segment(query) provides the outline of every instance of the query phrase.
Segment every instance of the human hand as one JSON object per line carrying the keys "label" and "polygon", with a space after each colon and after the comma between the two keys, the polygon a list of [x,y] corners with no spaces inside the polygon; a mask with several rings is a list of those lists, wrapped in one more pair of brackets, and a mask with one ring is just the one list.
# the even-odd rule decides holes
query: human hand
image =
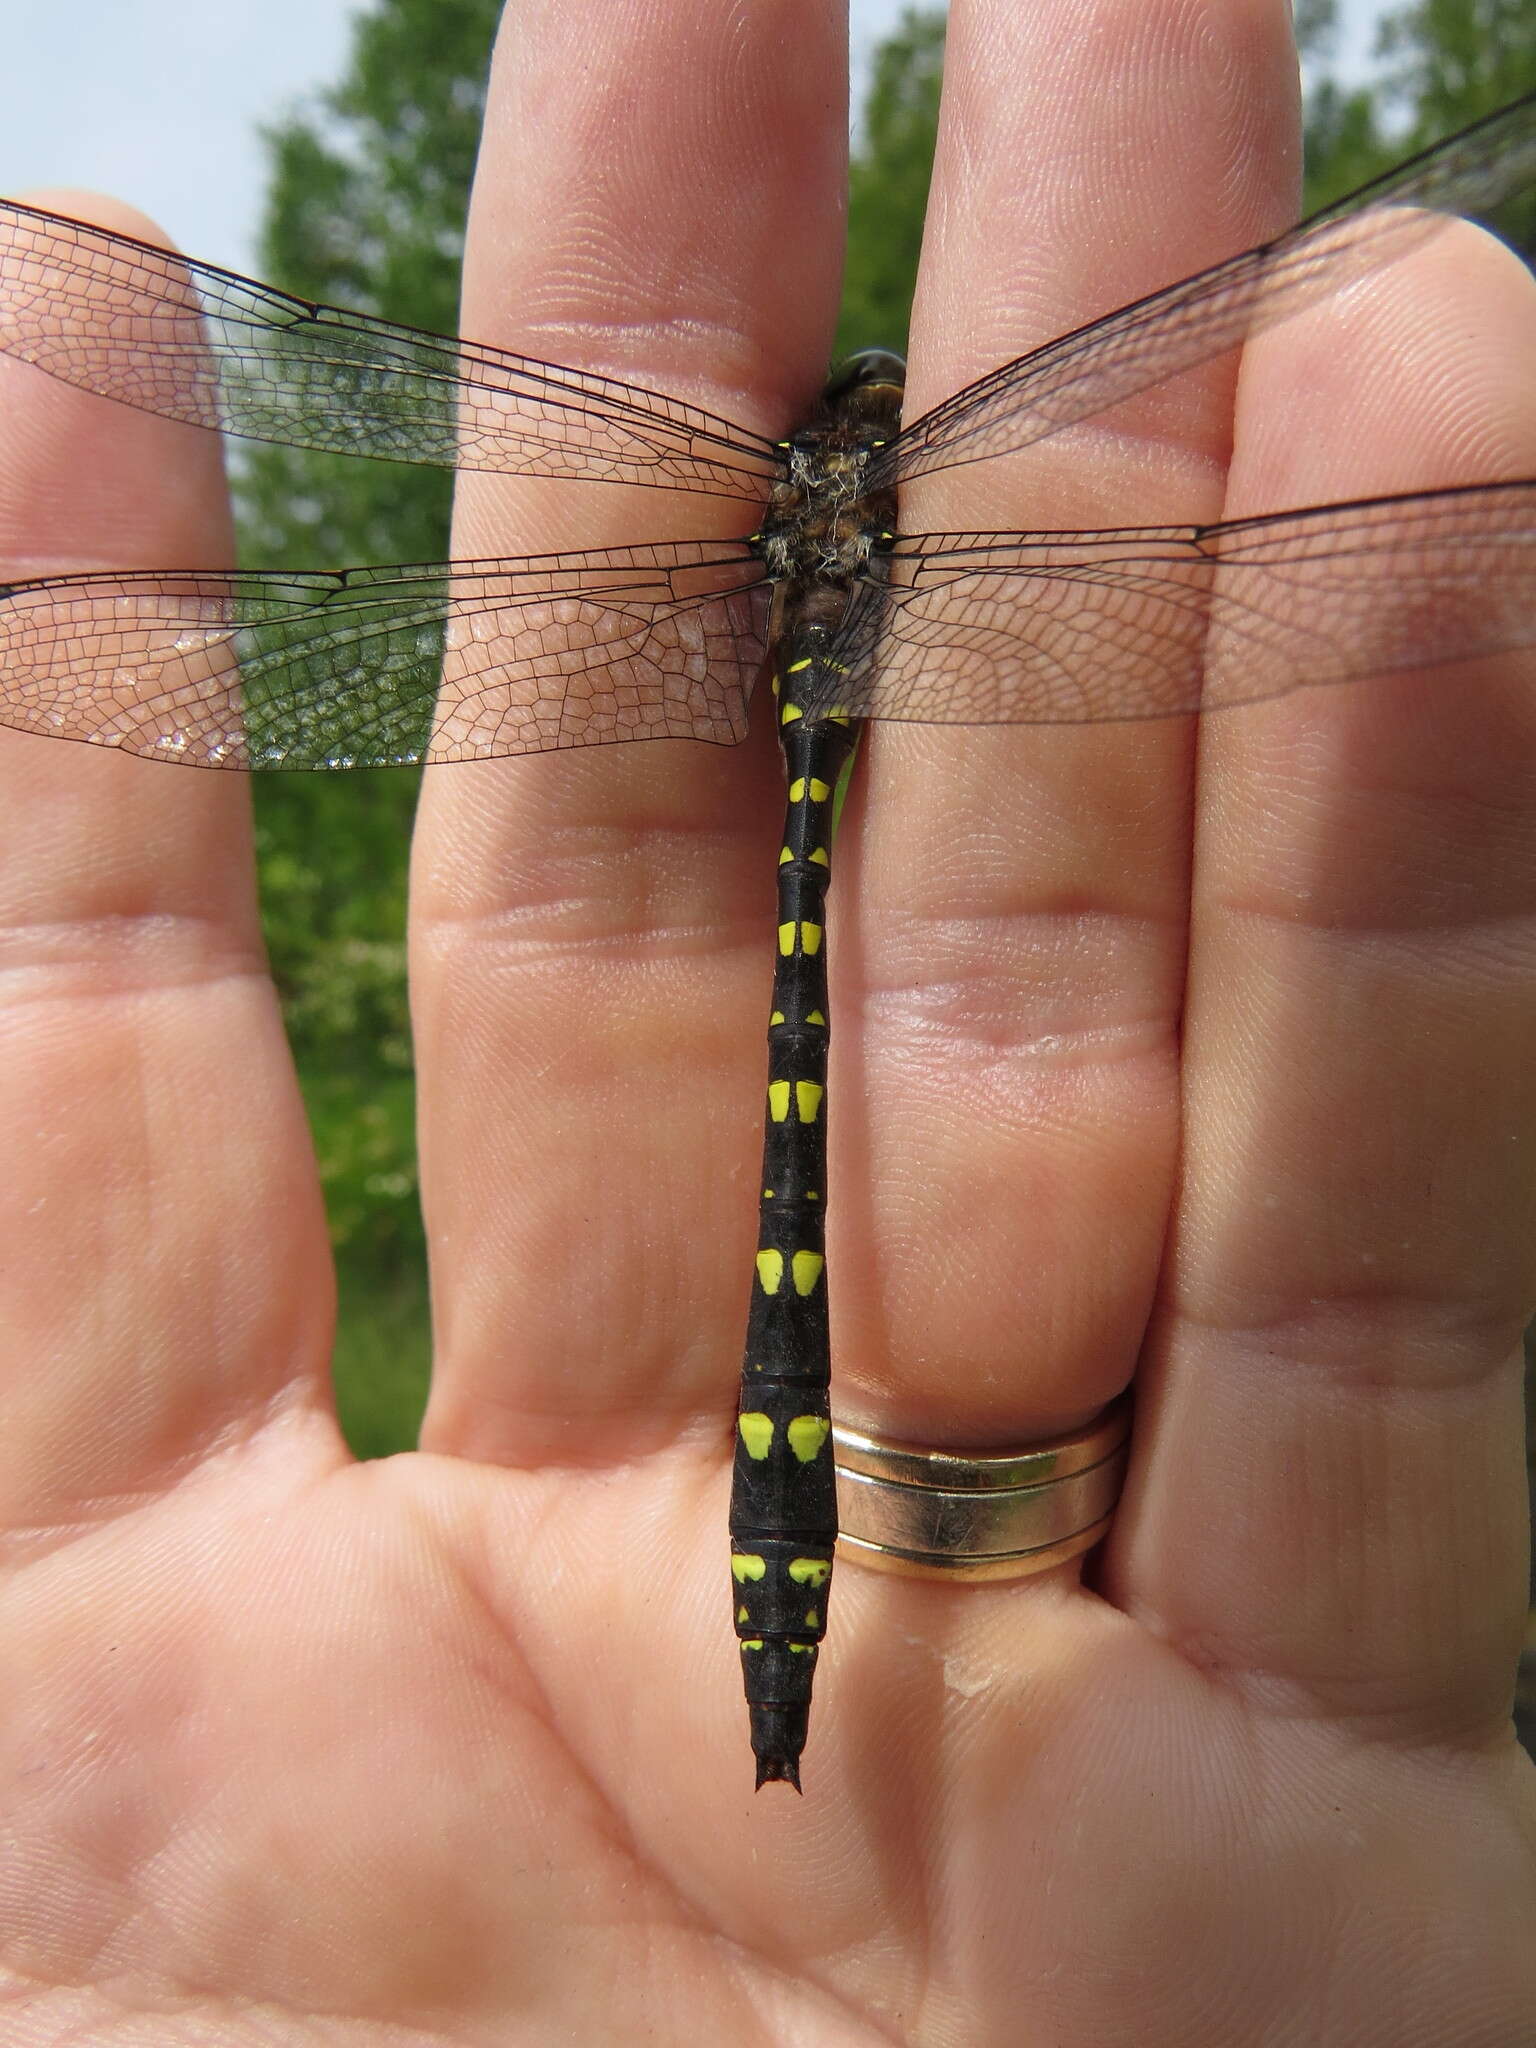
{"label": "human hand", "polygon": [[[7,734],[0,1099],[7,1355],[1,1913],[16,2043],[795,2041],[1515,2043],[1532,2007],[1533,1797],[1507,1718],[1522,1589],[1518,1342],[1531,1295],[1532,723],[1528,662],[1284,699],[1191,726],[871,732],[834,882],[833,1342],[849,1418],[918,1442],[1023,1442],[1088,1416],[1138,1370],[1136,1455],[1112,1540],[1090,1574],[957,1589],[839,1574],[801,1801],[752,1786],[723,1563],[727,1447],[750,1259],[778,771],[770,745],[601,749],[429,774],[416,853],[413,960],[438,1355],[421,1455],[355,1465],[329,1411],[329,1274],[319,1196],[256,924],[241,785]],[[493,89],[466,276],[466,333],[606,370],[779,432],[819,383],[835,299],[842,111],[835,9],[763,0],[736,10],[517,10]],[[954,10],[933,231],[913,343],[912,414],[1004,359],[1292,219],[1294,80],[1281,0],[1210,9],[971,0]],[[1473,237],[1454,237],[1405,276],[1269,334],[1229,365],[1011,462],[923,492],[910,524],[1033,528],[1201,518],[1532,471],[1536,421],[1511,365],[1530,286]],[[6,569],[217,562],[226,534],[212,442],[3,366],[0,550]],[[462,485],[458,554],[505,554],[706,532],[700,502],[475,477]]]}

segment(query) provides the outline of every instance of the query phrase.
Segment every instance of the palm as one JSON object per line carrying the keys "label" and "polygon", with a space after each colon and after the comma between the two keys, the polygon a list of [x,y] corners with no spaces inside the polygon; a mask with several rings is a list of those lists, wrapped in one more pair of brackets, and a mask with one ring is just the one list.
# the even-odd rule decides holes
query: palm
{"label": "palm", "polygon": [[[851,1412],[918,1440],[1020,1441],[1093,1410],[1141,1358],[1137,1467],[1094,1593],[1067,1577],[962,1593],[841,1575],[802,1802],[753,1796],[723,1592],[724,1428],[748,1266],[773,760],[657,745],[429,777],[416,853],[414,964],[439,1358],[422,1454],[356,1467],[328,1414],[327,1287],[319,1203],[254,941],[238,789],[28,740],[8,743],[6,928],[17,966],[3,1075],[16,1418],[0,1477],[11,1525],[7,1957],[32,2039],[357,2041],[738,2040],[1514,2040],[1524,1997],[1514,1929],[1534,1890],[1531,1791],[1502,1725],[1518,1593],[1514,1349],[1530,1275],[1529,1079],[1530,717],[1514,678],[1276,705],[1190,729],[872,735],[860,815],[839,850],[834,1276],[840,1373]],[[756,8],[752,27],[613,27],[597,48],[590,18],[519,20],[492,97],[463,324],[487,339],[623,373],[776,429],[816,380],[835,287],[836,159],[825,128],[832,10]],[[1150,8],[1131,48],[1094,56],[1065,5],[1058,46],[1083,52],[1071,107],[1050,96],[1048,14],[955,8],[946,153],[913,351],[917,407],[1043,336],[1248,241],[1286,217],[1283,6],[1234,43],[1222,98],[1174,106],[1147,55],[1178,10]],[[1221,369],[986,485],[996,527],[1196,517],[1453,481],[1469,391],[1497,426],[1475,474],[1531,470],[1530,401],[1452,364],[1405,425],[1403,384],[1359,375],[1415,292],[1414,335],[1515,334],[1532,313],[1512,268],[1468,241],[1437,271],[1251,349],[1239,391]],[[195,437],[18,380],[41,427],[6,470],[0,554],[190,562],[209,549],[212,455]],[[478,484],[460,494],[461,554],[656,537],[619,494]],[[1058,164],[1094,144],[1124,160],[1125,239],[1084,259],[1106,173],[1061,182]],[[68,436],[94,435],[92,496],[57,488]],[[759,150],[729,234],[707,226],[746,144]],[[646,237],[655,252],[620,286],[591,251]],[[1234,181],[1216,107],[1258,112]],[[1297,440],[1294,386],[1349,424]],[[967,499],[932,491],[910,523],[963,528]],[[610,153],[656,189],[604,187]],[[1496,959],[1468,947],[1490,917],[1506,935]]]}

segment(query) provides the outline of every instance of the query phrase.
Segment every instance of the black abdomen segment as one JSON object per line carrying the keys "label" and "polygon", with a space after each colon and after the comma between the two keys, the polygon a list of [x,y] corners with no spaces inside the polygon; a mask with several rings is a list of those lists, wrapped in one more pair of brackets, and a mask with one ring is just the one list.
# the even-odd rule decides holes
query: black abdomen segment
{"label": "black abdomen segment", "polygon": [[758,1239],[740,1392],[730,1521],[733,1599],[759,1786],[774,1779],[798,1785],[818,1646],[824,1631],[837,1525],[829,1401],[830,1351],[825,1265],[827,996],[825,910],[835,812],[856,736],[844,718],[803,719],[798,700],[817,677],[819,633],[792,634],[777,656],[776,694],[789,794],[778,879],[778,940],[769,1033],[769,1076]]}

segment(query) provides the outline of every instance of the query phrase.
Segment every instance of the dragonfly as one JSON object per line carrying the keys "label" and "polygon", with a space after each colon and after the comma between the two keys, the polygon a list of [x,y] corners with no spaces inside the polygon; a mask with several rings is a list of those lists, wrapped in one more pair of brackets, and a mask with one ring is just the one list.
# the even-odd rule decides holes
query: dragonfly
{"label": "dragonfly", "polygon": [[1215,357],[1417,251],[1458,215],[1489,219],[1536,188],[1536,94],[1448,139],[1297,227],[1010,361],[903,425],[899,358],[869,350],[838,373],[802,430],[777,441],[654,390],[312,302],[102,229],[11,203],[0,207],[0,350],[101,397],[217,432],[380,459],[681,492],[740,504],[742,537],[338,572],[108,572],[0,584],[0,725],[207,769],[329,769],[464,761],[658,737],[737,743],[760,677],[768,678],[789,786],[780,851],[762,1189],[734,1450],[730,1588],[759,1783],[798,1780],[837,1537],[825,1248],[828,1003],[825,910],[833,833],[862,721],[1052,724],[1172,717],[1536,643],[1536,478],[1294,509],[1224,523],[1072,532],[905,533],[900,496],[917,479],[1013,454]]}

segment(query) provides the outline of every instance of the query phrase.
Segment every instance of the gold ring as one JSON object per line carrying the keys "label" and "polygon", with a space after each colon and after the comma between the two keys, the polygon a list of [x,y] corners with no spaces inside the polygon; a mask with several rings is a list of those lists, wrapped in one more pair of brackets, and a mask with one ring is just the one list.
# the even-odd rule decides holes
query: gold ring
{"label": "gold ring", "polygon": [[1082,1430],[997,1452],[963,1453],[900,1444],[833,1426],[840,1555],[873,1568],[908,1575],[970,1581],[1005,1580],[1046,1570],[1089,1549],[1107,1533],[1124,1477],[1130,1428],[1130,1400],[1123,1394]]}

